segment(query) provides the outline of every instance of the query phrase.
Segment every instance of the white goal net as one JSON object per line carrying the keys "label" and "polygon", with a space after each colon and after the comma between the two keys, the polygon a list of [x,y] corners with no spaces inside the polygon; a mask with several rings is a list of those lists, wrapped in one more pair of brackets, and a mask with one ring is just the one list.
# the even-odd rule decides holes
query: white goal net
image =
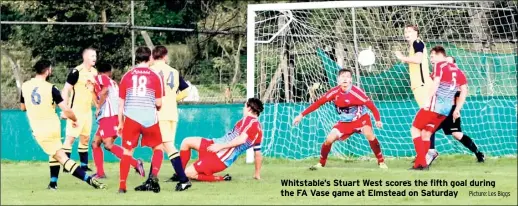
{"label": "white goal net", "polygon": [[[466,73],[469,83],[469,96],[462,112],[462,130],[479,145],[479,149],[491,156],[516,155],[517,143],[517,97],[517,12],[511,8],[513,2],[438,2],[349,2],[322,2],[283,4],[249,5],[248,16],[248,65],[247,70],[248,96],[260,97],[265,103],[265,110],[260,118],[264,132],[262,149],[266,156],[293,159],[301,159],[319,156],[321,144],[338,118],[331,102],[304,118],[299,126],[291,127],[293,119],[311,103],[336,84],[336,73],[339,68],[349,68],[355,70],[354,83],[364,89],[380,110],[384,129],[373,129],[380,142],[384,155],[393,157],[412,156],[414,152],[409,130],[414,116],[418,109],[409,86],[408,65],[398,62],[393,52],[398,50],[407,55],[408,45],[404,40],[403,31],[405,26],[411,24],[418,26],[420,35],[428,50],[436,45],[445,46],[448,54],[456,58],[458,66]],[[374,157],[366,139],[361,135],[353,135],[347,141],[334,143],[330,156]],[[438,131],[436,137],[436,149],[442,154],[470,153],[460,143]],[[361,68],[356,61],[356,54],[371,46],[376,55],[376,65]]]}

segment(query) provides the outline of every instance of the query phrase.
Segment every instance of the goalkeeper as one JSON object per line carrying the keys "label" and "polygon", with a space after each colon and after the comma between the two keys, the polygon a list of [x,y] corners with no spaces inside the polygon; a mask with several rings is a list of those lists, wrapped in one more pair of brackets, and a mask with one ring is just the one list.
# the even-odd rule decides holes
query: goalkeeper
{"label": "goalkeeper", "polygon": [[370,116],[366,112],[366,107],[371,110],[376,121],[376,127],[381,128],[382,124],[380,120],[380,115],[378,110],[374,104],[364,92],[359,87],[352,85],[352,71],[348,69],[341,69],[338,73],[338,82],[339,86],[333,88],[306,109],[294,119],[293,126],[297,125],[303,117],[314,111],[327,102],[333,101],[336,109],[339,115],[339,121],[328,134],[326,139],[322,145],[321,150],[320,162],[310,168],[310,170],[315,170],[324,167],[326,163],[328,155],[334,142],[338,140],[344,141],[350,136],[355,133],[362,133],[366,137],[375,156],[377,158],[379,167],[384,169],[388,168],[384,161],[379,142],[373,132],[371,120]]}
{"label": "goalkeeper", "polygon": [[[396,57],[401,61],[408,64],[409,68],[410,82],[412,91],[419,108],[423,108],[426,104],[430,95],[428,94],[433,81],[430,77],[429,62],[426,48],[424,42],[420,39],[419,34],[419,30],[417,26],[413,25],[407,25],[404,30],[404,36],[409,45],[409,49],[408,50],[409,56],[405,56],[399,51],[395,52]],[[436,159],[439,155],[435,149],[435,144],[434,146],[435,138],[435,133],[430,138],[431,144],[427,156],[430,162]]]}

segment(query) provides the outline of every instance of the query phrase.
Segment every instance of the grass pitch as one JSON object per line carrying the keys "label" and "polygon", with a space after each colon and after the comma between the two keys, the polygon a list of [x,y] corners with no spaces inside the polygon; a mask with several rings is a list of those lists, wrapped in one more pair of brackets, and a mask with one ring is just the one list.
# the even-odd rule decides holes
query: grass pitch
{"label": "grass pitch", "polygon": [[[328,161],[328,166],[318,171],[309,171],[308,167],[318,160],[290,161],[267,159],[264,162],[261,181],[252,179],[254,166],[242,163],[242,159],[222,174],[229,173],[233,178],[231,182],[206,183],[193,182],[193,187],[183,192],[174,192],[174,184],[164,182],[173,172],[169,162],[165,160],[160,173],[162,191],[157,194],[150,192],[135,192],[132,188],[145,181],[131,171],[128,180],[128,194],[117,194],[118,184],[118,163],[106,163],[105,168],[108,179],[101,180],[109,186],[107,190],[95,190],[83,182],[77,180],[69,174],[59,173],[59,191],[50,191],[46,189],[49,179],[48,164],[43,162],[1,162],[1,205],[28,204],[83,204],[96,205],[107,204],[111,205],[142,204],[150,205],[193,204],[232,204],[236,205],[265,204],[285,205],[290,204],[331,204],[335,205],[368,204],[394,204],[403,205],[426,204],[452,204],[517,205],[517,158],[488,159],[484,164],[476,164],[474,156],[440,156],[429,171],[408,171],[410,160],[406,159],[387,160],[388,170],[378,169],[373,161],[349,161],[332,159]],[[329,180],[332,186],[281,186],[281,179],[302,180]],[[368,189],[383,191],[391,190],[396,191],[406,190],[406,196],[368,196]],[[441,191],[458,191],[457,197],[433,196],[422,196],[421,189]],[[430,182],[431,179],[447,180],[447,186],[415,186],[415,179]],[[354,181],[360,179],[360,186],[333,186],[334,180]],[[399,181],[410,180],[412,186],[386,186],[386,181]],[[383,186],[363,186],[363,179],[382,180]],[[354,191],[354,196],[333,197],[333,191]],[[329,196],[312,196],[311,190],[329,191]],[[485,186],[469,186],[472,179],[479,180],[486,180]],[[465,179],[468,185],[452,188],[451,181],[458,181],[460,185]],[[487,192],[485,196],[470,196],[469,191]],[[294,196],[281,196],[281,190],[293,191]],[[297,190],[305,190],[308,196],[301,196],[302,192],[297,196]],[[419,196],[409,196],[410,190],[417,191]],[[360,190],[365,190],[365,196],[356,196]],[[495,187],[490,186],[487,181],[495,181]],[[510,194],[507,198],[498,195]],[[144,167],[149,168],[149,163]]]}

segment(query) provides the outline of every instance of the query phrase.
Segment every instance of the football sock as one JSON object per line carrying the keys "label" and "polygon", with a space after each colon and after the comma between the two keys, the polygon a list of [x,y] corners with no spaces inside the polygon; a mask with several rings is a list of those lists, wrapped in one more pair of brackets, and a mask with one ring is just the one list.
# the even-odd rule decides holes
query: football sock
{"label": "football sock", "polygon": [[[122,147],[121,147],[117,145],[113,144],[111,149],[109,151],[114,154],[117,158],[122,159],[123,155],[123,151]],[[139,167],[138,166],[138,162],[135,158],[131,158],[130,161],[130,165],[135,168]]]}
{"label": "football sock", "polygon": [[65,169],[66,169],[71,172],[73,176],[79,179],[88,183],[90,182],[91,177],[87,175],[85,171],[81,168],[79,166],[76,162],[70,159],[69,159],[65,161],[63,165]]}
{"label": "football sock", "polygon": [[78,146],[78,151],[80,162],[80,166],[83,167],[87,167],[88,165],[88,145],[85,145],[80,143]]}
{"label": "football sock", "polygon": [[425,162],[424,162],[425,164],[423,166],[427,165],[426,162],[426,156],[430,147],[431,142],[429,141],[431,140],[423,140],[423,149],[422,153],[425,158]]}
{"label": "football sock", "polygon": [[210,175],[198,174],[198,176],[197,180],[201,181],[212,182],[220,181],[224,181],[224,180],[223,176],[216,176]]}
{"label": "football sock", "polygon": [[329,153],[332,147],[332,144],[327,145],[325,141],[322,145],[321,150],[320,164],[323,166],[325,166],[327,159]]}
{"label": "football sock", "polygon": [[432,134],[430,138],[430,148],[428,149],[435,149],[435,132],[433,133]]}
{"label": "football sock", "polygon": [[181,150],[180,152],[180,156],[182,164],[182,168],[184,168],[185,169],[189,161],[191,156],[191,152],[189,148],[188,150]]}
{"label": "football sock", "polygon": [[49,157],[49,161],[50,175],[50,182],[55,185],[57,183],[59,174],[60,167],[60,163],[58,161],[51,157]]}
{"label": "football sock", "polygon": [[164,160],[163,151],[161,150],[153,150],[153,153],[151,162],[152,168],[150,173],[155,177],[158,177],[158,174],[160,170],[162,164],[163,158]]}
{"label": "football sock", "polygon": [[62,148],[69,159],[71,156],[71,145],[70,147],[64,144],[63,143],[63,147]]}
{"label": "football sock", "polygon": [[188,180],[185,174],[184,168],[182,166],[182,162],[178,152],[172,153],[174,154],[169,155],[169,158],[175,171],[179,178],[179,181],[182,182],[187,182]]}
{"label": "football sock", "polygon": [[378,163],[384,162],[383,156],[382,153],[379,142],[377,138],[376,138],[371,141],[369,141],[369,144],[371,148],[374,153],[374,154],[378,161]]}
{"label": "football sock", "polygon": [[470,137],[464,134],[462,138],[459,141],[467,148],[474,153],[478,153],[479,152],[477,147],[475,143],[474,143]]}
{"label": "football sock", "polygon": [[123,155],[123,156],[120,162],[120,176],[119,189],[127,190],[126,189],[126,181],[129,173],[130,165],[129,163],[132,158],[132,156],[127,155]]}
{"label": "football sock", "polygon": [[93,147],[93,155],[94,163],[96,167],[97,171],[97,175],[104,175],[104,164],[103,166],[104,158],[104,154],[103,149],[99,146],[95,147]]}
{"label": "football sock", "polygon": [[424,144],[421,138],[422,137],[418,137],[413,139],[414,147],[417,155],[416,159],[414,163],[414,168],[418,167],[420,165],[424,166],[426,163],[426,161],[425,154],[421,153],[424,151]]}

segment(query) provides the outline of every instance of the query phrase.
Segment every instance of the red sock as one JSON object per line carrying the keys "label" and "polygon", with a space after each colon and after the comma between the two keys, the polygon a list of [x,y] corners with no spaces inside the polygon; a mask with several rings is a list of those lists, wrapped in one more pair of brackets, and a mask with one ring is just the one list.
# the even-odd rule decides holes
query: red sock
{"label": "red sock", "polygon": [[95,147],[91,150],[93,150],[93,155],[94,163],[96,167],[97,171],[96,174],[101,176],[105,175],[104,170],[103,163],[104,159],[103,150],[101,147]]}
{"label": "red sock", "polygon": [[[110,151],[111,152],[117,157],[120,159],[122,159],[123,154],[123,150],[120,146],[116,145],[113,145]],[[135,158],[131,158],[130,161],[130,165],[135,168],[138,167],[138,163],[136,159]]]}
{"label": "red sock", "polygon": [[222,176],[216,176],[210,175],[198,174],[198,176],[197,180],[201,181],[212,182],[222,181],[224,180]]}
{"label": "red sock", "polygon": [[327,145],[325,142],[322,145],[321,149],[321,153],[320,162],[322,166],[325,166],[327,159],[329,153],[332,147],[332,144]]}
{"label": "red sock", "polygon": [[191,156],[191,152],[190,149],[188,150],[181,150],[180,153],[181,163],[182,161],[182,167],[185,169],[189,161]]}
{"label": "red sock", "polygon": [[152,160],[151,161],[152,169],[151,174],[156,177],[158,177],[158,174],[160,170],[162,163],[162,162],[164,158],[163,151],[161,150],[153,150]]}
{"label": "red sock", "polygon": [[126,189],[126,181],[129,173],[130,165],[129,163],[132,158],[131,156],[127,155],[123,155],[123,156],[120,162],[120,180],[119,185],[120,183],[119,189],[127,190]]}
{"label": "red sock", "polygon": [[418,167],[420,165],[424,166],[426,163],[425,154],[421,153],[423,152],[424,144],[421,137],[418,137],[413,139],[414,144],[416,153],[417,155],[416,160],[414,163],[414,168]]}
{"label": "red sock", "polygon": [[380,163],[384,162],[383,156],[382,153],[379,142],[377,139],[378,138],[376,138],[371,141],[369,141],[369,144],[374,154],[378,161],[378,163]]}

